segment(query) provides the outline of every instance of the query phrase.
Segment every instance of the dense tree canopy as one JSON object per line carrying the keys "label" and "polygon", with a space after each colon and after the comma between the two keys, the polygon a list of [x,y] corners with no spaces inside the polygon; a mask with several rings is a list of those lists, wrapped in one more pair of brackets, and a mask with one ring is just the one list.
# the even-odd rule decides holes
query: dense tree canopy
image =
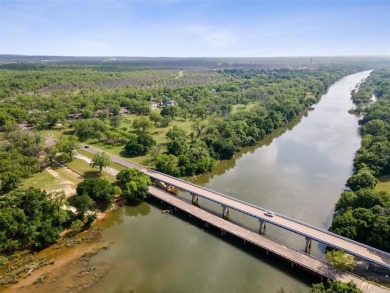
{"label": "dense tree canopy", "polygon": [[[359,108],[365,115],[359,122],[362,127],[363,136],[361,148],[357,152],[354,161],[354,173],[347,181],[346,186],[350,188],[342,193],[335,207],[336,212],[330,230],[336,233],[383,250],[390,252],[390,192],[372,190],[378,182],[377,177],[390,174],[390,86],[389,79],[390,69],[376,70],[360,85],[359,90],[353,92],[353,97]],[[372,95],[376,95],[378,101],[372,105],[371,100]]]}
{"label": "dense tree canopy", "polygon": [[32,245],[38,248],[44,247],[54,242],[59,236],[59,232],[63,230],[64,225],[70,221],[71,217],[69,213],[61,208],[62,204],[60,200],[55,200],[54,197],[44,191],[33,188],[26,189],[17,189],[4,196],[0,197],[0,253],[12,251],[26,245]]}
{"label": "dense tree canopy", "polygon": [[80,212],[84,212],[96,205],[103,210],[107,209],[112,203],[116,192],[115,187],[111,183],[104,179],[98,178],[88,178],[81,182],[76,187],[77,195],[75,199],[76,205]]}
{"label": "dense tree canopy", "polygon": [[360,293],[362,292],[357,286],[354,282],[351,281],[347,283],[345,283],[338,281],[332,281],[328,280],[324,283],[313,284],[312,288],[310,289],[310,293]]}
{"label": "dense tree canopy", "polygon": [[128,168],[119,172],[116,177],[117,183],[121,189],[123,194],[128,200],[137,199],[146,199],[148,192],[148,188],[152,183],[150,177],[137,170],[132,168]]}

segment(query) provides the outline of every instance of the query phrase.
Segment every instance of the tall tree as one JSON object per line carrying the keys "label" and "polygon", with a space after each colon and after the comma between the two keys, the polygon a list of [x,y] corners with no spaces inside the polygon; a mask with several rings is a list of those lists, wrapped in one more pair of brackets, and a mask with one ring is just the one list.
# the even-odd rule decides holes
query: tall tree
{"label": "tall tree", "polygon": [[153,125],[152,121],[150,121],[150,119],[145,117],[141,117],[134,120],[132,125],[134,126],[132,127],[138,131],[142,130],[142,133],[145,133],[154,126]]}
{"label": "tall tree", "polygon": [[106,167],[108,167],[111,161],[109,156],[105,153],[103,152],[101,153],[97,153],[94,155],[90,164],[93,168],[97,167],[99,168],[99,172],[101,173],[103,168]]}
{"label": "tall tree", "polygon": [[132,168],[128,168],[119,172],[116,177],[117,183],[121,188],[124,196],[126,197],[128,201],[134,199],[145,199],[148,193],[148,188],[152,183],[150,177],[137,170]]}

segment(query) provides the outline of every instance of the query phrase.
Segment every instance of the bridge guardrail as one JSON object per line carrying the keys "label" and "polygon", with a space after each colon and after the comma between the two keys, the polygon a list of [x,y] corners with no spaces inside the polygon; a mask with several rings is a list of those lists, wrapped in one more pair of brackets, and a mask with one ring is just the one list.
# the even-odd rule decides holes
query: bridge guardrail
{"label": "bridge guardrail", "polygon": [[[390,253],[383,251],[350,239],[328,231],[314,226],[297,220],[281,214],[275,213],[275,215],[293,222],[310,228],[326,234],[361,246],[370,250],[371,251],[379,253],[390,257]],[[263,212],[267,211],[267,209],[255,205],[241,200],[224,194],[195,184],[172,176],[158,171],[147,168],[147,169],[164,176],[166,176],[172,179],[177,180],[182,182],[204,190],[217,194],[221,196],[247,205],[257,209]],[[311,236],[304,233],[299,233],[305,236],[309,237]],[[221,203],[206,197],[209,199],[220,204],[223,204]],[[335,246],[331,243],[324,243],[333,246]],[[205,197],[204,195],[197,194],[198,196]],[[241,212],[248,214],[248,213],[238,209]],[[255,217],[258,218],[258,216],[250,214]],[[313,239],[318,240],[319,239]]]}
{"label": "bridge guardrail", "polygon": [[[224,194],[195,184],[173,176],[160,172],[137,163],[132,162],[120,157],[115,156],[110,154],[109,156],[116,159],[123,160],[129,163],[137,166],[141,169],[146,169],[151,172],[157,173],[159,174],[181,182],[204,190],[210,192],[217,194],[221,196],[229,199],[249,206],[263,212],[267,211],[267,209],[258,206]],[[275,213],[275,215],[293,222],[310,228],[334,237],[360,246],[365,248],[371,251],[390,257],[390,253],[383,251],[361,243],[325,230],[306,223],[302,222],[281,214]],[[340,249],[344,249],[331,243],[325,242],[309,235],[305,233],[301,233],[298,231],[281,226],[282,227],[289,230],[307,237],[320,242]],[[246,212],[239,209],[233,208],[247,214],[248,214],[258,219],[258,216]],[[197,194],[197,195],[208,199],[218,203],[222,204],[203,195]],[[360,256],[358,253],[354,255]],[[98,149],[94,148],[95,150],[99,151]],[[275,223],[272,224],[279,226]],[[351,250],[350,253],[354,254]],[[378,265],[383,265],[382,263]],[[228,206],[232,208],[234,207]],[[387,266],[390,267],[390,265]]]}

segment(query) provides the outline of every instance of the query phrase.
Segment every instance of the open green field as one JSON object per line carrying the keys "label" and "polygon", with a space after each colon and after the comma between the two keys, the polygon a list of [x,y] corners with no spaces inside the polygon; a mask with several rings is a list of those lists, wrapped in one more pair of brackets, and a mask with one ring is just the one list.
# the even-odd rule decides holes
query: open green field
{"label": "open green field", "polygon": [[66,168],[58,166],[58,167],[44,169],[42,172],[34,174],[33,176],[26,179],[22,182],[22,187],[33,187],[44,190],[50,193],[63,191],[67,196],[74,194],[77,184],[81,182],[83,178],[77,174]]}
{"label": "open green field", "polygon": [[[192,131],[191,127],[194,122],[189,119],[185,120],[181,118],[176,118],[171,121],[168,127],[154,127],[149,132],[157,142],[157,145],[162,145],[161,153],[166,151],[164,145],[166,142],[166,134],[170,128],[177,126],[185,130],[187,134],[191,133]],[[92,138],[85,141],[80,142],[80,147],[87,145],[92,145],[106,152],[117,156],[121,156],[125,157],[127,156],[123,153],[124,145],[118,145],[114,146],[102,143],[96,139]],[[58,140],[62,135],[66,135],[66,133],[72,130],[65,126],[63,127],[56,126],[52,128],[39,131],[40,134],[44,137],[49,137]],[[143,116],[132,114],[123,114],[122,117],[122,121],[119,127],[121,129],[125,128],[129,131],[134,131],[131,125],[132,121]],[[151,160],[151,156],[148,154],[144,156],[129,158],[134,162],[145,165],[150,165]],[[119,165],[117,166],[112,165],[112,167],[118,170],[121,170]],[[247,105],[246,110],[254,106],[252,105]],[[88,156],[86,151],[82,155]]]}
{"label": "open green field", "polygon": [[[177,126],[185,130],[188,135],[192,131],[191,127],[194,122],[189,119],[185,120],[181,118],[177,118],[171,121],[168,127],[160,128],[162,127],[155,127],[149,132],[153,137],[156,141],[157,145],[162,145],[160,153],[167,151],[164,146],[166,142],[166,134],[171,127]],[[126,157],[126,154],[122,151],[124,151],[124,145],[118,145],[114,146],[103,143],[98,141],[97,139],[92,138],[80,143],[81,146],[86,145],[90,145],[95,146],[100,149],[110,154],[118,156]],[[133,162],[144,165],[151,165],[151,155],[147,154],[148,155],[129,158]],[[143,117],[131,114],[129,115],[123,115],[122,119],[131,122],[127,123],[122,121],[121,127],[126,127],[130,132],[132,129],[130,126],[132,121],[137,118]],[[114,167],[113,164],[113,168],[120,170],[121,169]]]}
{"label": "open green field", "polygon": [[390,192],[390,175],[387,175],[380,178],[379,177],[379,181],[375,188],[376,191],[386,191]]}
{"label": "open green field", "polygon": [[85,178],[94,178],[98,177],[106,180],[110,182],[115,182],[115,177],[103,171],[100,174],[97,168],[92,168],[88,163],[83,160],[75,158],[74,157],[73,161],[66,164],[69,168],[80,174]]}
{"label": "open green field", "polygon": [[61,127],[56,126],[49,129],[41,130],[38,132],[44,137],[48,137],[58,140],[64,133],[65,132],[70,130],[66,127],[67,126]]}
{"label": "open green field", "polygon": [[231,114],[234,114],[238,112],[246,111],[250,111],[251,109],[257,105],[259,105],[259,103],[255,102],[245,105],[243,104],[237,104],[232,106],[232,109]]}
{"label": "open green field", "polygon": [[[72,162],[68,163],[67,167],[57,166],[50,168],[45,168],[42,172],[34,174],[34,175],[22,181],[22,187],[26,188],[29,187],[33,187],[47,191],[47,193],[64,191],[67,196],[74,194],[78,183],[82,182],[86,178],[93,178],[98,177],[106,180],[110,182],[115,182],[115,177],[103,171],[100,175],[97,169],[92,168],[89,164],[82,160],[75,158]],[[116,166],[111,165],[112,168],[117,169]]]}
{"label": "open green field", "polygon": [[[120,171],[126,169],[126,168],[121,165],[118,164],[114,162],[110,162],[109,168],[110,167],[116,170]],[[93,155],[92,153],[88,152],[81,148],[76,151],[81,155],[85,156],[91,159],[92,159]]]}

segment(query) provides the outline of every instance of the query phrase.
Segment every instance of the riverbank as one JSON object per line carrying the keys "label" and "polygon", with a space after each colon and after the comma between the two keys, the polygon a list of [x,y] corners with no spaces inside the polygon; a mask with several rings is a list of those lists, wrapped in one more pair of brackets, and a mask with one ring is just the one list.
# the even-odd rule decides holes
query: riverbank
{"label": "riverbank", "polygon": [[[73,237],[65,237],[56,243],[43,250],[33,254],[27,254],[19,258],[17,262],[23,265],[17,266],[15,262],[12,262],[2,270],[2,277],[15,276],[16,283],[9,285],[4,285],[0,288],[2,292],[60,292],[59,287],[64,292],[69,292],[73,289],[90,287],[108,272],[111,266],[104,265],[91,267],[89,264],[90,257],[97,254],[101,249],[108,249],[110,244],[101,238],[101,229],[98,224],[92,228],[80,233]],[[35,269],[33,264],[38,262],[46,259],[45,265]]]}

